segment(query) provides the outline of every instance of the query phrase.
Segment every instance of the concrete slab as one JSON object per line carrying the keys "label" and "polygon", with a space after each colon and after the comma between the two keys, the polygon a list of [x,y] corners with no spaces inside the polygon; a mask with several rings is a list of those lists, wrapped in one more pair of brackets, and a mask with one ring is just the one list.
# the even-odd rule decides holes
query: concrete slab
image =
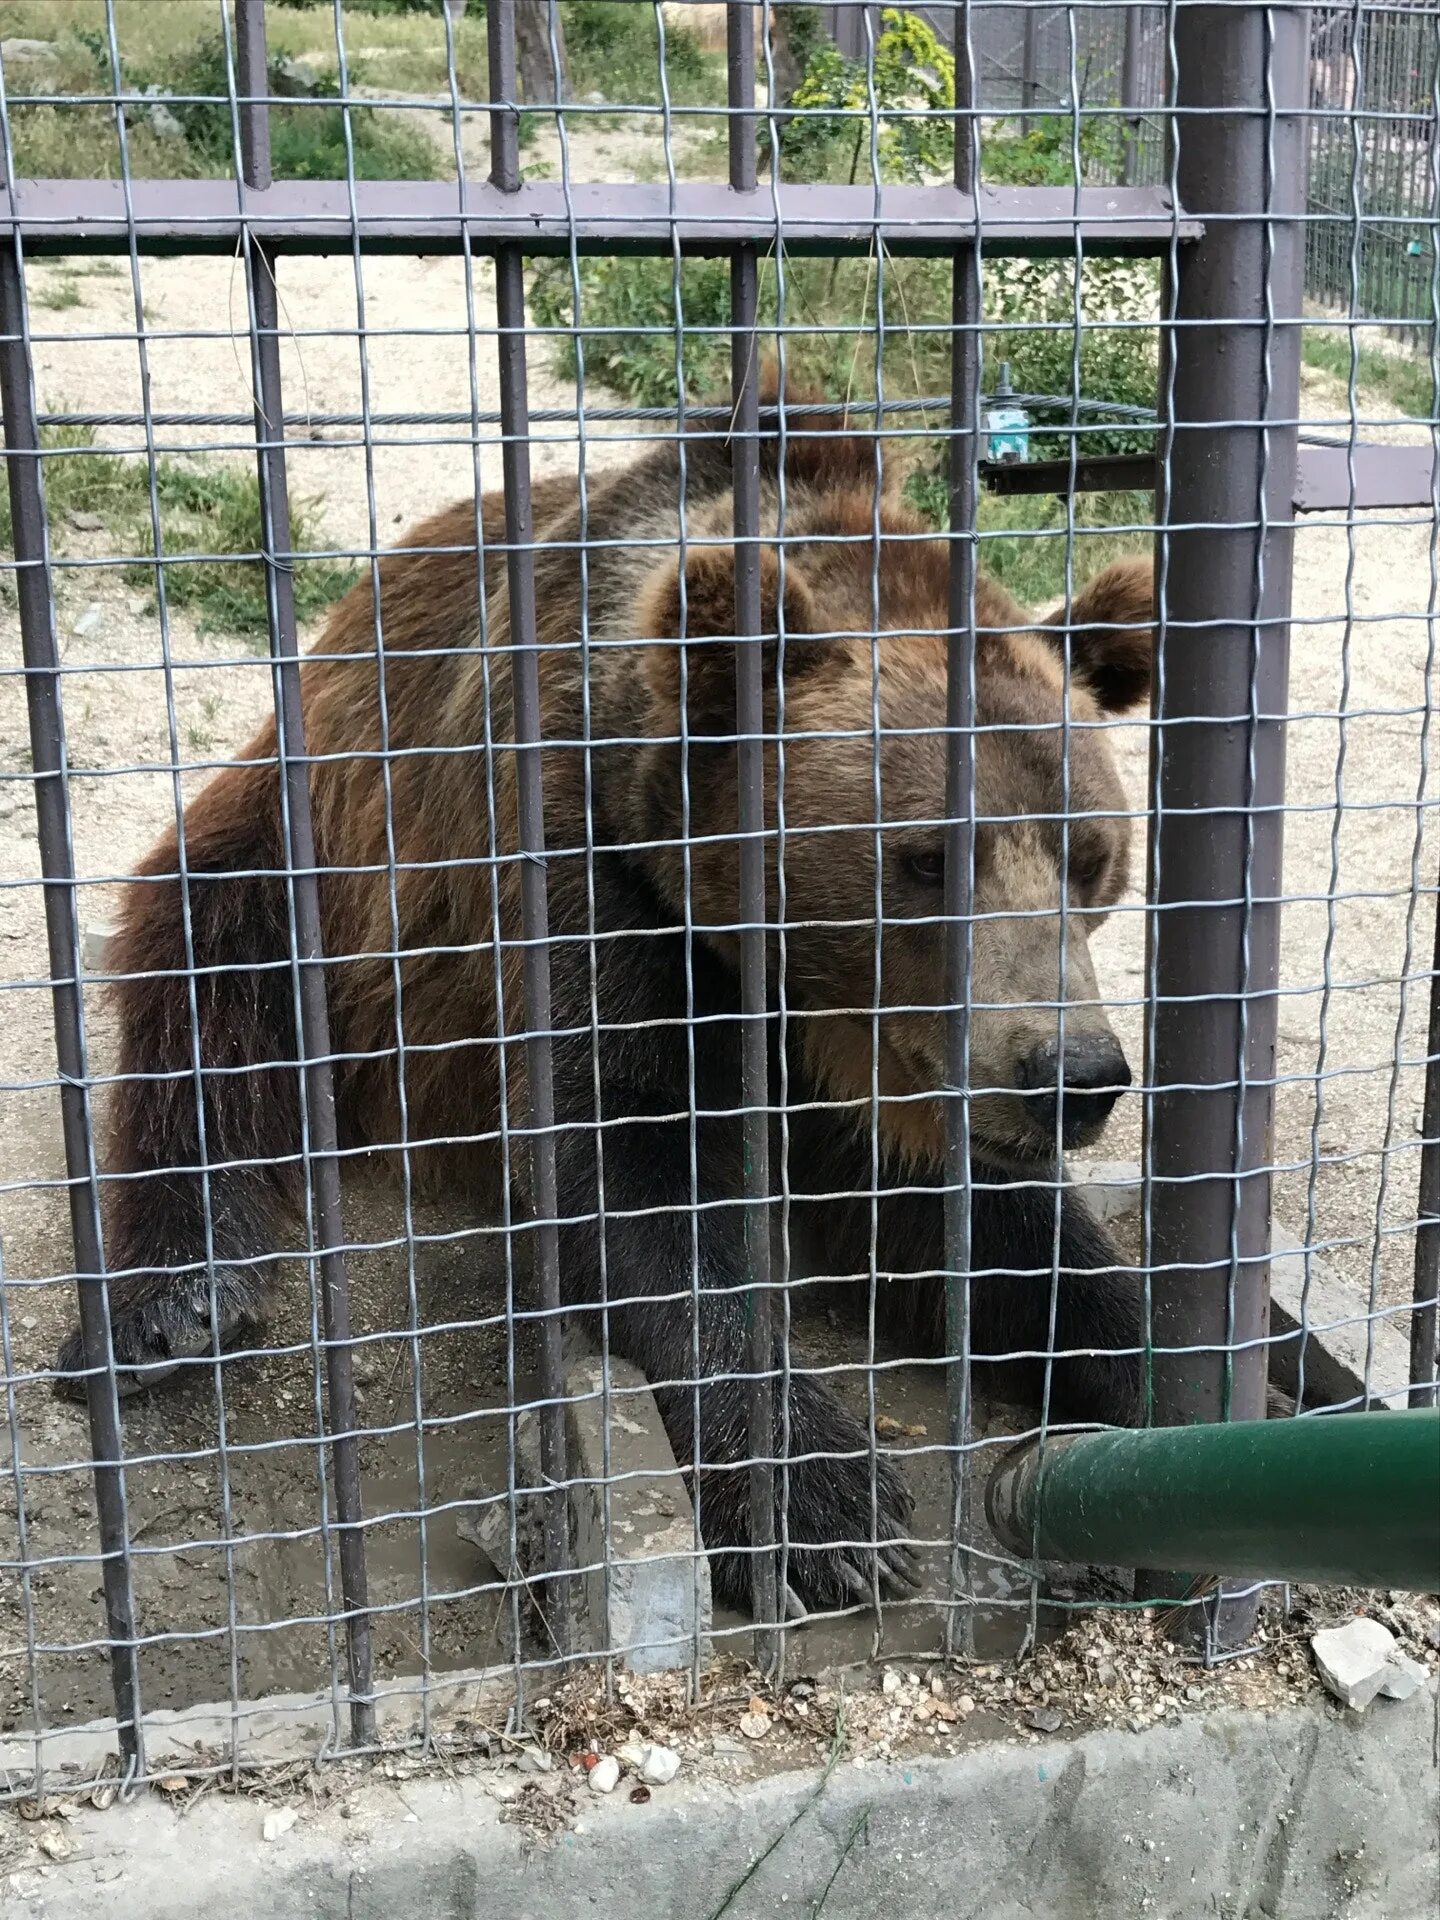
{"label": "concrete slab", "polygon": [[643,1806],[580,1794],[577,1825],[547,1840],[507,1821],[486,1776],[372,1781],[337,1806],[315,1811],[299,1800],[299,1820],[272,1843],[261,1839],[267,1806],[257,1799],[210,1796],[179,1811],[155,1794],[101,1813],[87,1807],[66,1824],[69,1858],[0,1877],[0,1904],[30,1920],[189,1920],[206,1910],[242,1911],[249,1920],[387,1920],[399,1914],[460,1920],[563,1920],[600,1913],[666,1916],[666,1920],[745,1920],[824,1909],[825,1920],[870,1920],[880,1912],[955,1920],[1075,1920],[1152,1914],[1171,1920],[1432,1920],[1440,1897],[1435,1683],[1406,1703],[1378,1702],[1363,1719],[1318,1700],[1272,1716],[1229,1711],[1135,1733],[1112,1730],[1033,1746],[984,1746],[954,1758],[837,1767],[821,1788],[818,1773],[782,1775],[734,1787],[691,1765]]}
{"label": "concrete slab", "polygon": [[638,1673],[688,1668],[699,1639],[701,1661],[709,1658],[711,1595],[708,1560],[697,1547],[693,1507],[645,1374],[612,1354],[604,1365],[599,1354],[572,1329],[565,1336],[565,1385],[572,1542],[582,1582],[586,1643],[593,1648],[615,1650],[620,1665]]}

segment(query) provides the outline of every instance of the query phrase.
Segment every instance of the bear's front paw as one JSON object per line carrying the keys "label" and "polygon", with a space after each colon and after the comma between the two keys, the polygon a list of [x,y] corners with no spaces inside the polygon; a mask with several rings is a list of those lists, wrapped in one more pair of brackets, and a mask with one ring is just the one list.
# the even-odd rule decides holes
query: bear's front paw
{"label": "bear's front paw", "polygon": [[[916,1553],[907,1536],[913,1503],[901,1474],[882,1456],[871,1463],[867,1430],[815,1382],[792,1379],[786,1466],[775,1467],[777,1561],[785,1582],[784,1609],[793,1619],[815,1610],[872,1602],[877,1582],[881,1596],[901,1597],[919,1588]],[[749,1611],[753,1579],[748,1474],[732,1469],[701,1475],[700,1529],[710,1554],[713,1592],[720,1603]]]}

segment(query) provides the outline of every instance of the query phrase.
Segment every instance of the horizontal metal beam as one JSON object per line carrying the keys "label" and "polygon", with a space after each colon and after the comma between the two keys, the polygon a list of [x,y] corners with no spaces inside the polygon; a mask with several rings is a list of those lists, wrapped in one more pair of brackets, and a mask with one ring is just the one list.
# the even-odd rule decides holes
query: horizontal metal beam
{"label": "horizontal metal beam", "polygon": [[1397,445],[1368,443],[1302,446],[1295,503],[1298,512],[1343,511],[1353,507],[1368,509],[1430,507],[1434,501],[1435,451],[1433,445]]}
{"label": "horizontal metal beam", "polygon": [[[1301,445],[1294,504],[1297,513],[1431,507],[1434,498],[1435,454],[1429,445],[1340,444]],[[988,490],[1003,495],[1054,495],[1125,490],[1152,491],[1156,484],[1155,461],[1149,454],[1083,457],[1073,463],[1067,458],[1014,463],[985,463],[980,469]]]}
{"label": "horizontal metal beam", "polygon": [[271,253],[348,253],[357,237],[365,250],[420,254],[452,251],[462,229],[476,252],[515,242],[531,253],[568,253],[572,237],[582,252],[670,253],[673,233],[687,252],[719,255],[744,242],[769,248],[780,233],[793,254],[868,252],[878,238],[891,254],[945,254],[980,235],[987,253],[1035,256],[1073,254],[1078,235],[1089,255],[1157,255],[1202,233],[1202,223],[1177,215],[1167,190],[1156,187],[982,187],[977,197],[950,186],[786,185],[779,192],[780,223],[769,186],[739,192],[721,183],[681,182],[672,191],[666,182],[598,184],[531,182],[508,194],[483,181],[453,182],[355,182],[353,222],[347,182],[288,181],[249,191],[229,180],[132,180],[133,225],[121,180],[18,180],[12,193],[0,193],[0,239],[19,232],[31,254],[128,248],[132,233],[141,251],[232,252],[243,226]]}

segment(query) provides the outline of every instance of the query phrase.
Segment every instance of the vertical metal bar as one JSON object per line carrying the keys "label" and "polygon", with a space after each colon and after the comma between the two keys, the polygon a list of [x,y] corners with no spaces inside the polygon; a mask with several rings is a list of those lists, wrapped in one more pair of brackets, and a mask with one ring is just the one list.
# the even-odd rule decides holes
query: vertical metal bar
{"label": "vertical metal bar", "polygon": [[1125,116],[1122,123],[1121,185],[1134,185],[1138,169],[1141,116],[1139,61],[1143,16],[1142,8],[1133,0],[1125,8],[1120,100]]}
{"label": "vertical metal bar", "polygon": [[[279,305],[272,261],[248,232],[244,238],[254,316],[257,464],[266,560],[270,643],[275,672],[277,734],[285,795],[289,881],[292,890],[298,973],[299,1035],[309,1132],[309,1166],[326,1341],[326,1362],[342,1593],[345,1604],[352,1736],[357,1745],[368,1745],[374,1737],[370,1617],[353,1373],[353,1355],[338,1155],[338,1140],[318,885],[294,598],[279,345]],[[263,192],[271,183],[268,107],[260,97],[269,92],[264,0],[236,0],[236,56],[243,187]]]}
{"label": "vertical metal bar", "polygon": [[[32,387],[21,240],[0,249],[0,387],[36,808],[64,1145],[101,1556],[101,1571],[120,1753],[134,1768],[142,1766],[136,1615],[131,1571],[124,1464],[112,1348],[80,971],[79,916],[72,841],[68,767],[35,397]],[[0,177],[7,173],[8,138],[0,151]]]}
{"label": "vertical metal bar", "polygon": [[[1163,1204],[1153,1208],[1151,1419],[1161,1425],[1264,1416],[1291,561],[1299,376],[1305,14],[1257,7],[1187,6],[1176,9],[1176,171],[1181,205],[1207,221],[1205,240],[1182,252],[1175,270],[1171,442],[1163,524],[1169,554],[1152,743],[1152,892],[1150,973],[1154,994],[1146,1177],[1164,1185]],[[1244,1635],[1253,1617],[1253,1600],[1216,1622],[1222,1639]],[[1173,1596],[1188,1586],[1176,1573],[1142,1575],[1144,1591]]]}
{"label": "vertical metal bar", "polygon": [[[958,249],[952,263],[951,425],[949,444],[950,527],[946,729],[947,745],[945,859],[946,1173],[943,1209],[946,1286],[947,1402],[952,1495],[950,1601],[946,1616],[946,1650],[973,1650],[973,1463],[968,1450],[971,1436],[971,1304],[970,1031],[973,959],[973,894],[975,827],[975,616],[978,425],[981,366],[980,239],[975,244]],[[955,24],[955,185],[963,192],[973,192],[978,176],[979,137],[970,0],[964,0]],[[963,1591],[963,1613],[955,1604]]]}
{"label": "vertical metal bar", "polygon": [[[568,1513],[559,1260],[550,965],[542,773],[542,746],[531,499],[523,253],[519,245],[503,244],[496,251],[496,289],[511,662],[514,707],[520,904],[523,941],[527,1076],[531,1131],[531,1204],[536,1236],[535,1270],[541,1315],[541,1462],[544,1481],[544,1544],[551,1603],[547,1621],[561,1654],[569,1652]],[[518,118],[512,103],[517,99],[514,0],[491,0],[487,15],[493,185],[508,193],[519,189]]]}
{"label": "vertical metal bar", "polygon": [[1021,82],[1021,135],[1029,135],[1031,125],[1029,114],[1036,101],[1038,92],[1036,67],[1037,57],[1037,7],[1040,0],[1026,0],[1023,16],[1022,71]]}
{"label": "vertical metal bar", "polygon": [[1437,1404],[1437,1376],[1440,1372],[1440,885],[1437,881],[1434,946],[1430,986],[1425,1089],[1422,1113],[1422,1142],[1417,1214],[1410,1368],[1410,1404],[1417,1407]]}
{"label": "vertical metal bar", "polygon": [[[743,1139],[746,1203],[744,1219],[749,1337],[748,1441],[749,1445],[753,1607],[757,1625],[764,1630],[778,1619],[775,1525],[774,1419],[769,1210],[769,1093],[766,955],[764,699],[760,565],[758,307],[758,257],[754,244],[736,247],[731,258],[732,460],[735,593],[737,753]],[[730,186],[737,192],[754,192],[757,185],[753,8],[743,0],[730,0],[727,19]],[[756,1636],[756,1658],[766,1665],[774,1654],[773,1638],[762,1631]]]}

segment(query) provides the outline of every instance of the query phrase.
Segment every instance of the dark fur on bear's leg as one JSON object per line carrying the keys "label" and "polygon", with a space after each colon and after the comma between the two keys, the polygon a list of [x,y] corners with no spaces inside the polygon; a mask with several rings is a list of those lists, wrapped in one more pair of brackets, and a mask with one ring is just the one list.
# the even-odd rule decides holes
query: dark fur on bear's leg
{"label": "dark fur on bear's leg", "polygon": [[[260,1316],[268,1270],[264,1257],[282,1244],[293,1200],[300,1127],[295,1068],[273,1064],[295,1060],[286,914],[277,821],[271,817],[273,769],[243,763],[219,777],[186,814],[189,946],[173,834],[148,857],[126,897],[120,927],[108,953],[121,1034],[119,1072],[110,1110],[103,1216],[112,1338],[119,1390],[134,1393],[228,1341]],[[56,1362],[61,1394],[84,1394],[83,1351],[77,1330],[62,1343]],[[192,953],[205,1117],[204,1175],[194,1076],[194,1036],[187,962]]]}
{"label": "dark fur on bear's leg", "polygon": [[[1056,1260],[1054,1194],[1018,1177],[977,1163],[972,1170],[970,1259],[971,1349],[977,1360],[1003,1362],[1015,1357],[1038,1381],[1045,1354],[1054,1351],[1049,1407],[1063,1419],[1118,1425],[1134,1424],[1139,1412],[1141,1305],[1140,1288],[1107,1234],[1078,1195],[1062,1189],[1053,1334],[1051,1326],[1052,1272]],[[881,1164],[877,1210],[877,1267],[881,1276],[879,1310],[888,1329],[918,1352],[943,1352],[945,1335],[944,1225],[941,1193],[926,1189],[926,1178]],[[831,1124],[809,1128],[792,1164],[815,1172],[839,1194],[814,1209],[830,1271],[838,1275],[864,1273],[871,1209],[867,1199],[843,1197],[849,1183],[862,1193],[873,1184],[868,1153],[858,1135]]]}

